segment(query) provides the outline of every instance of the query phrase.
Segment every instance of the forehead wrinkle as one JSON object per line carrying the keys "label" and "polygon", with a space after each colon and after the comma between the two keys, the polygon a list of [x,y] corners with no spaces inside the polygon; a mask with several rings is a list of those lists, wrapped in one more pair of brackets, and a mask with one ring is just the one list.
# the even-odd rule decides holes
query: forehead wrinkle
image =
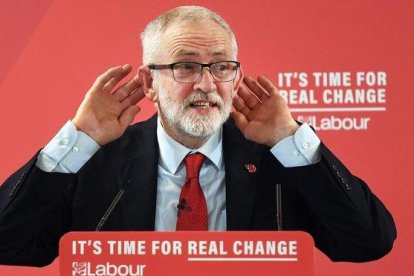
{"label": "forehead wrinkle", "polygon": [[185,57],[196,57],[201,55],[201,53],[200,52],[205,50],[208,56],[219,57],[221,56],[226,57],[228,56],[228,52],[225,48],[221,49],[216,49],[210,50],[208,47],[200,51],[200,50],[191,49],[187,48],[182,48],[182,44],[177,47],[172,51],[171,56],[176,58]]}
{"label": "forehead wrinkle", "polygon": [[202,56],[204,53],[208,56],[217,57],[221,56],[225,57],[229,57],[231,54],[231,48],[227,50],[226,43],[214,43],[206,45],[201,43],[195,43],[181,41],[177,43],[172,43],[171,47],[167,47],[167,52],[170,52],[169,56],[174,58],[187,57],[195,57]]}
{"label": "forehead wrinkle", "polygon": [[229,34],[225,31],[221,32],[213,29],[209,32],[201,32],[193,26],[189,28],[185,25],[176,25],[169,28],[165,31],[162,39],[164,43],[164,50],[168,55],[168,57],[173,57],[200,56],[204,54],[215,57],[219,56],[228,57],[233,57],[233,50]]}

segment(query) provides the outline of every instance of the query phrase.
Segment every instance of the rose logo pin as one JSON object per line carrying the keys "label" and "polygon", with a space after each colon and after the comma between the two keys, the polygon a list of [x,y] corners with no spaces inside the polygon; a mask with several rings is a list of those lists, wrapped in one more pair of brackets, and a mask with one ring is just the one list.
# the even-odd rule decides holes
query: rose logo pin
{"label": "rose logo pin", "polygon": [[247,171],[252,174],[256,172],[257,170],[256,166],[253,164],[245,164],[244,166]]}

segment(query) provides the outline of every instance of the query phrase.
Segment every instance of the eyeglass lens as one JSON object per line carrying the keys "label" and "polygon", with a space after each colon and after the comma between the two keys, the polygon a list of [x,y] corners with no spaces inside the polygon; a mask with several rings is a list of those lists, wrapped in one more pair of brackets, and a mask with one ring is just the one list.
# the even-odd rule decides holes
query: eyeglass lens
{"label": "eyeglass lens", "polygon": [[191,82],[197,80],[200,76],[202,72],[203,67],[209,67],[212,75],[215,80],[220,81],[231,81],[235,78],[237,71],[238,66],[236,62],[232,62],[221,62],[213,63],[208,66],[203,66],[202,64],[189,62],[182,62],[174,64],[173,71],[174,77],[176,81],[185,82]]}

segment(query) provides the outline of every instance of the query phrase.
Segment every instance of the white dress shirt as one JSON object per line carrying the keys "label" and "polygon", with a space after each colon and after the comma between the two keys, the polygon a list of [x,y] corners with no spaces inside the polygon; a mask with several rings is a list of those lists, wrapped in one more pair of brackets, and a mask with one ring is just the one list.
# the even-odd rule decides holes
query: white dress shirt
{"label": "white dress shirt", "polygon": [[[158,119],[157,126],[157,134],[160,156],[158,164],[157,195],[155,230],[160,231],[175,231],[177,216],[177,206],[181,189],[186,179],[186,171],[183,159],[187,154],[198,152],[202,153],[207,157],[200,171],[200,183],[206,198],[209,218],[209,231],[226,231],[226,206],[225,171],[222,153],[222,128],[212,135],[206,143],[198,149],[194,150],[189,149],[172,139],[164,130]],[[76,129],[72,122],[68,121],[52,140],[44,148],[40,153],[36,164],[42,171],[51,172],[76,173],[100,148],[94,140],[84,133]],[[294,135],[284,138],[271,149],[272,154],[286,167],[303,166],[316,163],[320,160],[320,140],[307,124],[302,124]]]}

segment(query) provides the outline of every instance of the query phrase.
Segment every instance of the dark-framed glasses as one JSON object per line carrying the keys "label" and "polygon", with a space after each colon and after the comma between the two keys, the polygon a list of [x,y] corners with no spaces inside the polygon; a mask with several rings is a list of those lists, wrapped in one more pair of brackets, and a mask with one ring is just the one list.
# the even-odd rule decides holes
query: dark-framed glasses
{"label": "dark-framed glasses", "polygon": [[205,64],[194,62],[178,62],[170,64],[166,64],[158,65],[154,64],[147,66],[151,69],[156,70],[172,69],[174,79],[178,82],[184,82],[184,83],[197,81],[201,75],[204,67],[210,68],[209,70],[214,79],[219,82],[227,82],[232,81],[236,78],[238,69],[240,66],[240,62],[234,61],[221,61],[217,62]]}

